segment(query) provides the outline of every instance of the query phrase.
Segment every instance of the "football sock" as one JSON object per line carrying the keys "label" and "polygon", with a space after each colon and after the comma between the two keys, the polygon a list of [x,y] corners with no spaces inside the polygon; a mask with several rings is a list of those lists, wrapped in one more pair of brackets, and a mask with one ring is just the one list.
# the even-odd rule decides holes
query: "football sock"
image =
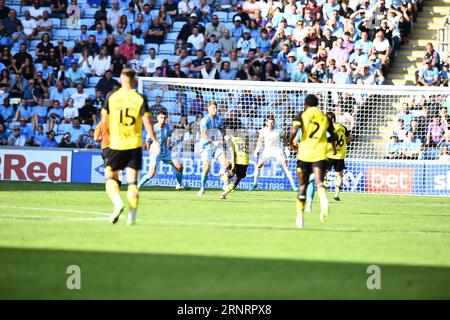
{"label": "football sock", "polygon": [[207,176],[205,173],[202,173],[201,178],[201,189],[205,189],[206,188]]}
{"label": "football sock", "polygon": [[176,175],[176,179],[178,184],[181,185],[182,185],[182,172],[178,172],[177,170]]}
{"label": "football sock", "polygon": [[136,185],[134,184],[130,184],[128,185],[127,196],[127,200],[130,211],[130,213],[133,217],[135,216],[138,204],[138,195],[139,191]]}
{"label": "football sock", "polygon": [[306,197],[306,201],[308,204],[312,204],[314,198],[315,192],[315,187],[314,182],[313,175],[310,175],[309,181],[307,187]]}
{"label": "football sock", "polygon": [[148,176],[149,175],[144,175],[139,181],[139,182],[137,186],[139,188],[146,184],[150,179]]}
{"label": "football sock", "polygon": [[328,200],[326,192],[326,188],[323,186],[322,186],[318,188],[317,192],[319,196],[320,202],[321,210],[328,210]]}
{"label": "football sock", "polygon": [[254,185],[257,185],[258,180],[260,175],[261,169],[262,168],[256,168],[255,170],[254,181]]}
{"label": "football sock", "polygon": [[305,206],[305,201],[302,201],[298,199],[296,199],[296,211],[297,215],[303,215]]}
{"label": "football sock", "polygon": [[109,197],[115,206],[119,206],[123,205],[123,202],[120,196],[120,189],[118,184],[116,180],[112,179],[108,179],[105,184],[106,191]]}
{"label": "football sock", "polygon": [[283,168],[292,188],[296,188],[294,180],[291,172],[288,167],[283,167]]}
{"label": "football sock", "polygon": [[339,196],[340,195],[341,187],[342,186],[336,186],[335,195],[335,196]]}

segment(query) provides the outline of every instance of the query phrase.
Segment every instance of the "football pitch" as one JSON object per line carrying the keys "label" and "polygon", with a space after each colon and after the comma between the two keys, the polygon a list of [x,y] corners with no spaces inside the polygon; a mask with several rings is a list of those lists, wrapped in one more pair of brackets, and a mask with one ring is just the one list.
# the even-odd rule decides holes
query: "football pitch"
{"label": "football pitch", "polygon": [[[201,199],[195,195],[197,190],[176,191],[172,188],[144,188],[141,193],[137,226],[126,227],[126,213],[117,225],[109,225],[108,218],[112,206],[102,185],[0,182],[0,299],[323,299],[337,299],[450,298],[450,198],[366,195],[342,193],[342,202],[335,202],[330,195],[330,220],[325,223],[319,221],[318,202],[314,203],[313,213],[305,215],[305,230],[295,229],[295,193],[270,191],[235,191],[224,201],[219,200],[219,190],[208,190]],[[79,266],[80,289],[68,290],[67,285],[69,276],[68,266]],[[368,279],[373,274],[366,271],[371,264],[379,267],[380,289],[368,289]]]}

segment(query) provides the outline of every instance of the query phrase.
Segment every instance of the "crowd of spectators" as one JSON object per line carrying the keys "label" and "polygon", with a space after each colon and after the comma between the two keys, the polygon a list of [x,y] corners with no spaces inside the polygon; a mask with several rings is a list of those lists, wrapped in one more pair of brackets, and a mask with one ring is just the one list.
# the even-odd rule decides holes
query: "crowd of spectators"
{"label": "crowd of spectators", "polygon": [[450,97],[445,101],[440,101],[439,97],[432,96],[423,103],[420,109],[415,104],[412,111],[410,104],[406,102],[402,105],[401,109],[393,124],[394,127],[386,151],[386,158],[393,159],[412,159],[439,160],[445,162],[449,162],[450,134]]}
{"label": "crowd of spectators", "polygon": [[422,68],[416,72],[416,86],[440,86],[447,87],[449,86],[450,70],[449,66],[450,62],[450,51],[442,57],[439,52],[435,50],[432,43],[427,43],[425,52],[423,55],[422,64]]}
{"label": "crowd of spectators", "polygon": [[[397,55],[400,45],[406,43],[421,0],[285,0],[281,1],[193,0],[168,0],[162,1],[121,0],[20,0],[20,6],[0,0],[0,123],[2,127],[0,144],[7,145],[54,146],[97,148],[98,144],[92,142],[91,133],[99,118],[99,112],[106,95],[120,87],[117,78],[124,66],[131,66],[140,76],[155,77],[194,78],[258,81],[279,81],[303,83],[372,84],[384,84],[390,65]],[[182,116],[197,116],[205,110],[201,94],[188,99],[182,91],[176,97],[177,113]],[[350,126],[355,126],[355,111],[336,109]],[[245,103],[250,107],[245,111],[249,119],[258,112],[252,103]],[[150,103],[155,110],[162,107],[160,96]],[[247,102],[255,98],[249,93],[242,98]],[[258,127],[251,121],[247,121],[246,128]],[[285,109],[286,116],[291,116],[296,110]],[[231,118],[237,115],[230,111],[226,114]]]}

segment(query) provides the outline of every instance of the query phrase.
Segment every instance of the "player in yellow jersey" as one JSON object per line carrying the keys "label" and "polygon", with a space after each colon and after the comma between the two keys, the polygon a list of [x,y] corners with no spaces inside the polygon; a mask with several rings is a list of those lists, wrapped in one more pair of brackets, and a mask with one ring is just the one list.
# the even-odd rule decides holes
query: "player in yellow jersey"
{"label": "player in yellow jersey", "polygon": [[142,123],[154,143],[153,152],[159,154],[159,143],[155,136],[146,99],[134,89],[137,81],[135,71],[129,68],[126,68],[121,71],[120,79],[122,87],[116,91],[108,95],[106,99],[105,104],[101,111],[102,115],[101,122],[109,130],[110,150],[105,158],[105,169],[106,189],[107,193],[114,205],[114,210],[110,219],[111,223],[116,223],[124,209],[124,204],[120,196],[120,190],[117,181],[118,171],[126,168],[126,174],[128,186],[127,197],[128,206],[130,210],[127,223],[128,225],[132,225],[136,223],[136,212],[138,204],[138,189],[136,185],[138,174],[142,164]]}
{"label": "player in yellow jersey", "polygon": [[345,159],[347,148],[347,144],[352,141],[352,137],[350,133],[345,126],[336,122],[336,115],[332,112],[327,112],[327,116],[330,121],[333,125],[334,130],[336,137],[335,148],[336,146],[336,153],[334,153],[333,147],[331,143],[329,143],[327,156],[329,160],[328,171],[330,171],[334,168],[337,176],[335,185],[336,187],[334,197],[335,201],[340,201],[340,193],[342,186],[344,170],[346,169],[345,164]]}
{"label": "player in yellow jersey", "polygon": [[249,162],[248,145],[246,135],[243,130],[236,130],[236,134],[231,129],[225,137],[228,149],[231,156],[231,176],[236,175],[235,180],[231,183],[225,186],[224,191],[220,196],[220,199],[226,199],[227,194],[234,191],[234,190],[242,179],[246,177],[247,170]]}
{"label": "player in yellow jersey", "polygon": [[[334,144],[335,136],[332,125],[326,115],[318,109],[319,99],[314,95],[310,94],[305,99],[303,112],[298,113],[292,124],[289,141],[291,148],[297,150],[297,172],[299,183],[299,188],[296,201],[297,215],[296,225],[299,229],[304,227],[303,216],[305,208],[306,194],[307,187],[310,174],[314,172],[314,180],[320,200],[321,211],[320,218],[322,222],[326,220],[328,216],[328,201],[326,193],[326,188],[324,184],[324,179],[328,163],[327,158],[328,140]],[[299,143],[295,138],[300,128],[302,132]],[[330,134],[327,139],[327,132]]]}

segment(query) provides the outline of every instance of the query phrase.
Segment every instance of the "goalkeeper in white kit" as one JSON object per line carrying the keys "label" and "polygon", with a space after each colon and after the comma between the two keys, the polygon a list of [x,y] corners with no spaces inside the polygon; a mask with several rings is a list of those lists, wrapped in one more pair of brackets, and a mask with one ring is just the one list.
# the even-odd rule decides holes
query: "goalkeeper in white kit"
{"label": "goalkeeper in white kit", "polygon": [[250,187],[250,191],[255,190],[258,186],[258,181],[262,167],[267,162],[273,158],[280,162],[290,183],[292,190],[299,191],[295,183],[291,172],[288,167],[283,149],[282,143],[284,135],[282,131],[275,128],[275,119],[272,113],[266,116],[266,122],[265,127],[260,130],[257,146],[254,152],[255,159],[257,158],[264,144],[264,148],[262,151],[255,169],[254,178],[254,183]]}

